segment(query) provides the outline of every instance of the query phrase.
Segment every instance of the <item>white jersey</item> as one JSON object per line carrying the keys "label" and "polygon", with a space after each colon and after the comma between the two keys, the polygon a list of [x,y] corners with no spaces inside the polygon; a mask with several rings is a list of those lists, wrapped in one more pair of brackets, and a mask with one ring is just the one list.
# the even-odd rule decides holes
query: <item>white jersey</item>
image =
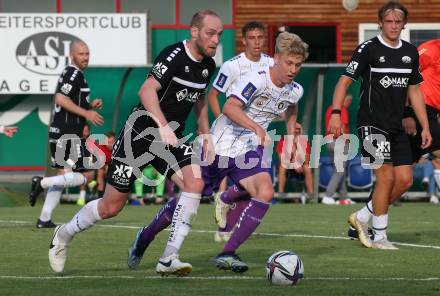
{"label": "white jersey", "polygon": [[225,93],[228,98],[232,90],[243,77],[250,72],[253,72],[263,70],[268,70],[269,67],[273,66],[274,62],[272,58],[265,54],[261,54],[260,60],[256,62],[249,60],[246,56],[244,52],[234,57],[223,64],[218,73],[213,85],[220,93]]}
{"label": "white jersey", "polygon": [[[232,91],[230,96],[240,100],[244,103],[243,111],[247,116],[266,130],[271,122],[287,109],[288,107],[297,103],[303,95],[303,89],[301,85],[293,81],[281,88],[274,85],[270,77],[269,71],[261,71],[257,72],[251,72],[240,81]],[[258,139],[255,133],[231,121],[229,118],[222,114],[216,120],[212,125],[211,132],[214,142],[216,154],[221,156],[236,157],[252,150],[256,150],[258,146]]]}

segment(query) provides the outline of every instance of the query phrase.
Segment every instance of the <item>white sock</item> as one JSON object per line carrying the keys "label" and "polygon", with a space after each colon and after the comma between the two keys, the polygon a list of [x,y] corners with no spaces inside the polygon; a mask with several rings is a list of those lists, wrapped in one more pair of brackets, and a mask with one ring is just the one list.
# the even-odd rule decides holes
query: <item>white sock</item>
{"label": "white sock", "polygon": [[52,186],[74,187],[77,186],[85,184],[88,180],[80,173],[72,172],[71,172],[64,174],[51,177],[46,177],[41,180],[41,186],[44,188],[48,188]]}
{"label": "white sock", "polygon": [[434,172],[434,178],[438,189],[439,187],[440,189],[440,169],[435,169]]}
{"label": "white sock", "polygon": [[357,212],[356,216],[359,221],[363,223],[368,223],[371,218],[373,214],[372,210],[373,212],[372,200],[370,200],[366,205]]}
{"label": "white sock", "polygon": [[192,221],[193,221],[198,209],[200,202],[201,194],[182,192],[179,199],[174,212],[171,224],[171,229],[166,248],[161,258],[165,258],[173,254],[178,254],[179,251],[184,241],[190,230]]}
{"label": "white sock", "polygon": [[52,213],[55,208],[59,204],[63,189],[63,187],[59,186],[53,186],[48,189],[45,199],[43,207],[39,218],[40,220],[46,222],[50,220],[51,220]]}
{"label": "white sock", "polygon": [[79,199],[83,199],[84,200],[86,196],[86,191],[84,190],[80,190],[79,197]]}
{"label": "white sock", "polygon": [[80,209],[80,211],[63,227],[58,231],[58,237],[67,243],[71,241],[76,234],[89,228],[93,226],[94,224],[103,219],[99,216],[98,209],[98,203],[100,199],[97,199],[90,202]]}
{"label": "white sock", "polygon": [[377,216],[373,215],[372,222],[372,226],[374,233],[374,241],[377,241],[383,238],[387,239],[387,233],[386,235],[387,230],[388,220],[388,214],[384,214],[384,215]]}

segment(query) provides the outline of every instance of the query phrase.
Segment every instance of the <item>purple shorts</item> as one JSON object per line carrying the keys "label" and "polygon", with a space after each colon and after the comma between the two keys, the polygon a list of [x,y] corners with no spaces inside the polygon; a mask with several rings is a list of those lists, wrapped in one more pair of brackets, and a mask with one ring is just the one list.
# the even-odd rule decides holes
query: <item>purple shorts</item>
{"label": "purple shorts", "polygon": [[270,161],[263,161],[263,147],[258,147],[257,151],[249,151],[243,155],[233,158],[216,155],[215,160],[208,166],[202,166],[202,176],[205,184],[202,196],[209,196],[218,190],[220,183],[227,175],[234,183],[238,185],[240,180],[244,179],[262,172],[266,172],[270,174]]}

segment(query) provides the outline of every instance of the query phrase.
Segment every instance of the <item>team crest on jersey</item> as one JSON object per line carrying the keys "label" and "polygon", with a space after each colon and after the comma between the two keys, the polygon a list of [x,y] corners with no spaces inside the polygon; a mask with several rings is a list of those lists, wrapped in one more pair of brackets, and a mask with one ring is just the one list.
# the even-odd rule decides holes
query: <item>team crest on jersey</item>
{"label": "team crest on jersey", "polygon": [[285,103],[284,102],[280,102],[279,104],[278,102],[277,108],[280,110],[284,109],[285,105]]}
{"label": "team crest on jersey", "polygon": [[70,92],[72,88],[72,85],[68,83],[64,83],[62,87],[61,86],[61,90],[64,94],[68,95]]}
{"label": "team crest on jersey", "polygon": [[257,88],[250,82],[245,86],[241,94],[244,98],[249,99],[250,99],[252,95],[253,95]]}
{"label": "team crest on jersey", "polygon": [[381,56],[380,55],[379,62],[384,63],[385,61],[385,56]]}
{"label": "team crest on jersey", "polygon": [[268,99],[267,97],[263,96],[261,96],[256,102],[256,104],[258,107],[262,107],[264,104],[265,106],[265,104]]}
{"label": "team crest on jersey", "polygon": [[207,78],[209,74],[209,71],[206,69],[205,68],[202,72],[202,76],[205,78]]}
{"label": "team crest on jersey", "polygon": [[351,74],[354,74],[359,64],[359,63],[355,61],[351,61],[349,65],[347,66],[346,71]]}
{"label": "team crest on jersey", "polygon": [[224,86],[226,82],[228,77],[222,73],[220,73],[219,77],[216,84],[218,86],[221,88],[223,88],[223,86]]}
{"label": "team crest on jersey", "polygon": [[402,58],[402,62],[405,63],[411,63],[411,58],[408,56],[403,56]]}

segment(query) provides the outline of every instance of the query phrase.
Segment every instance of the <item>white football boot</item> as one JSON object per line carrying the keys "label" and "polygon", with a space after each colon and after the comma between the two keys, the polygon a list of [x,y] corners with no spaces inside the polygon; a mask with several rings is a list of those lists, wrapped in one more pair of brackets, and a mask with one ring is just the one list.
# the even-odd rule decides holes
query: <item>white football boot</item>
{"label": "white football boot", "polygon": [[165,258],[161,258],[158,263],[156,267],[156,272],[161,275],[164,276],[174,275],[179,276],[181,277],[186,276],[192,271],[192,265],[188,263],[182,262],[179,260],[179,256],[176,254],[171,254],[171,255]]}
{"label": "white football boot", "polygon": [[55,228],[53,237],[51,242],[50,245],[48,256],[50,265],[53,271],[57,273],[62,273],[64,269],[64,268],[67,258],[68,243],[62,242],[58,236],[58,232],[63,225],[65,224],[58,226]]}

